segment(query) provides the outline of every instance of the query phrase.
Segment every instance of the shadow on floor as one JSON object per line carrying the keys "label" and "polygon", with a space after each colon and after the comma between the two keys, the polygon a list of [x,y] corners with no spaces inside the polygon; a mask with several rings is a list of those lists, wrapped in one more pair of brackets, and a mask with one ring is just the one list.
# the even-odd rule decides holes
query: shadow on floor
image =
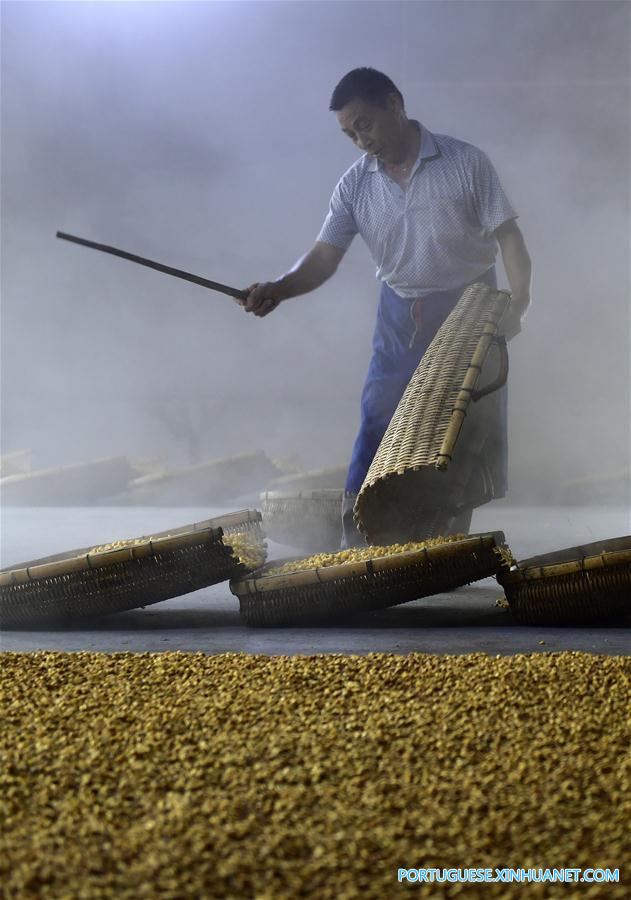
{"label": "shadow on floor", "polygon": [[[308,622],[299,625],[269,626],[263,630],[297,631],[308,629],[312,631],[349,630],[377,631],[422,629],[507,628],[518,632],[527,627],[519,624],[510,612],[497,608],[490,602],[483,605],[480,600],[467,603],[450,601],[440,606],[433,597],[431,606],[423,606],[423,600],[369,613],[358,614],[325,622]],[[155,609],[149,607],[145,610],[136,610],[85,620],[37,628],[36,633],[127,632],[166,632],[231,629],[242,629],[248,632],[261,631],[261,627],[251,628],[241,620],[238,609],[207,608]],[[623,629],[631,627],[631,616],[590,625],[571,627],[580,631],[616,628]],[[31,629],[9,629],[14,632],[35,631]]]}

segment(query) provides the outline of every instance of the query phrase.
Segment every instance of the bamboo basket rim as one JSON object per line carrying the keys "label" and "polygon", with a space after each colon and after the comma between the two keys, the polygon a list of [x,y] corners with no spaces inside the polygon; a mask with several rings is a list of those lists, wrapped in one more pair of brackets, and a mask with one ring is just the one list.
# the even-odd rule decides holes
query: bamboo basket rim
{"label": "bamboo basket rim", "polygon": [[[126,539],[130,545],[99,551],[83,548],[28,561],[0,570],[0,587],[33,582],[46,578],[62,576],[74,572],[106,567],[205,543],[212,543],[229,537],[224,531],[240,524],[246,525],[251,522],[261,522],[262,517],[258,511],[245,510],[159,532],[152,535]],[[231,547],[225,540],[223,546]]]}
{"label": "bamboo basket rim", "polygon": [[33,450],[24,448],[6,453],[0,453],[0,466],[5,463],[13,460],[17,458],[31,457],[33,454]]}
{"label": "bamboo basket rim", "polygon": [[239,463],[248,460],[258,460],[274,465],[263,449],[250,451],[225,457],[215,458],[191,465],[168,468],[138,476],[130,482],[130,488],[144,487],[171,481],[199,474],[205,474],[216,470],[220,471],[224,467],[234,463]]}
{"label": "bamboo basket rim", "polygon": [[124,455],[118,455],[75,463],[65,464],[61,466],[42,468],[44,469],[32,469],[27,472],[8,475],[0,477],[0,488],[13,484],[37,479],[66,472],[69,472],[101,465],[105,463],[119,463],[124,462],[132,472],[133,468],[128,457]]}
{"label": "bamboo basket rim", "polygon": [[[455,555],[454,550],[467,551],[480,547],[498,546],[505,544],[505,534],[499,531],[471,535],[458,541],[449,541],[420,549],[401,552],[354,562],[350,562],[276,575],[265,575],[262,569],[239,581],[234,580],[230,581],[230,590],[237,596],[254,594],[283,589],[331,582],[347,578],[373,574],[378,572],[404,568],[418,564],[421,560],[432,561]],[[271,560],[264,568],[269,568],[283,563]]]}
{"label": "bamboo basket rim", "polygon": [[[348,464],[344,463],[340,463],[336,465],[313,469],[306,469],[299,472],[288,473],[279,475],[270,480],[269,484],[271,490],[280,489],[291,489],[292,484],[299,484],[305,480],[318,479],[324,477],[340,476],[340,482],[339,487],[332,488],[335,490],[343,490],[345,479],[348,468]],[[305,490],[310,490],[310,488],[305,488]]]}
{"label": "bamboo basket rim", "polygon": [[317,499],[328,500],[337,498],[341,498],[344,494],[344,488],[330,488],[328,489],[306,489],[298,491],[267,491],[260,493],[259,498],[261,501],[268,500],[308,500]]}
{"label": "bamboo basket rim", "polygon": [[[503,569],[498,579],[502,584],[513,585],[523,582],[569,575],[601,569],[610,568],[631,563],[631,535],[623,538],[615,538],[584,546],[584,550],[599,546],[605,548],[599,553],[580,554],[581,547],[577,546],[520,561],[509,569]],[[573,559],[546,563],[545,559],[564,554],[568,554],[575,550],[579,554]],[[605,546],[621,543],[627,542],[628,547],[607,550]]]}

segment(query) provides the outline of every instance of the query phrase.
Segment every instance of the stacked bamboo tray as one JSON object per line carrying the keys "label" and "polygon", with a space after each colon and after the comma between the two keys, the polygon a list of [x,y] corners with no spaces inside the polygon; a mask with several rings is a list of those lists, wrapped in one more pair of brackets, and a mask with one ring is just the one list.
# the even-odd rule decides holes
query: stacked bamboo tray
{"label": "stacked bamboo tray", "polygon": [[238,597],[241,616],[247,625],[258,627],[323,624],[445,592],[483,578],[495,577],[504,590],[516,622],[527,625],[555,625],[596,624],[631,614],[631,535],[515,561],[512,557],[502,532],[434,538],[413,549],[374,546],[307,559],[277,560],[264,565],[266,549],[260,511],[246,510],[139,538],[116,541],[108,545],[76,550],[15,565],[0,572],[0,626],[15,628],[60,627],[77,620],[142,607],[228,580],[231,592]]}
{"label": "stacked bamboo tray", "polygon": [[117,456],[58,467],[28,471],[18,474],[13,474],[0,478],[0,493],[4,506],[63,506],[86,505],[99,502],[126,489],[135,472],[127,457]]}
{"label": "stacked bamboo tray", "polygon": [[156,472],[139,477],[131,481],[125,493],[119,498],[122,502],[135,505],[188,506],[221,505],[253,492],[258,493],[260,487],[277,474],[278,470],[262,449],[219,459],[213,459],[197,465]]}

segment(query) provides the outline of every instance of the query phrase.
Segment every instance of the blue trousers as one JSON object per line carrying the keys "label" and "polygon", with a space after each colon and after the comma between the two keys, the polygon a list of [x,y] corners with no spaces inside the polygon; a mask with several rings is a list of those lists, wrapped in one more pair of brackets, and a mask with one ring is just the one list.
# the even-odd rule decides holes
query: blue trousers
{"label": "blue trousers", "polygon": [[[361,424],[353,449],[346,484],[346,491],[350,498],[358,493],[384,434],[411,377],[440,327],[456,305],[467,285],[450,290],[433,293],[422,299],[422,324],[416,335],[414,322],[410,313],[411,301],[400,297],[384,282],[382,286],[373,343],[373,352],[361,398]],[[497,287],[495,268],[491,268],[470,283],[482,282]],[[499,423],[505,437],[499,436],[499,441],[505,445],[506,411],[504,401],[503,423]],[[506,446],[499,451],[504,455],[504,471],[506,467]],[[499,486],[498,497],[506,490]]]}

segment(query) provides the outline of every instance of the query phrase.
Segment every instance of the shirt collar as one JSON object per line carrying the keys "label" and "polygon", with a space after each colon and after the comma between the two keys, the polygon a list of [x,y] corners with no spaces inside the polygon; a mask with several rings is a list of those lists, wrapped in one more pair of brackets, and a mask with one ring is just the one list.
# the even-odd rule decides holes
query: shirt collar
{"label": "shirt collar", "polygon": [[[416,120],[410,120],[421,129],[421,144],[418,157],[413,167],[412,172],[414,172],[422,160],[426,160],[438,157],[440,154],[433,134],[424,126]],[[370,157],[368,163],[368,171],[376,172],[382,167],[377,157]]]}

